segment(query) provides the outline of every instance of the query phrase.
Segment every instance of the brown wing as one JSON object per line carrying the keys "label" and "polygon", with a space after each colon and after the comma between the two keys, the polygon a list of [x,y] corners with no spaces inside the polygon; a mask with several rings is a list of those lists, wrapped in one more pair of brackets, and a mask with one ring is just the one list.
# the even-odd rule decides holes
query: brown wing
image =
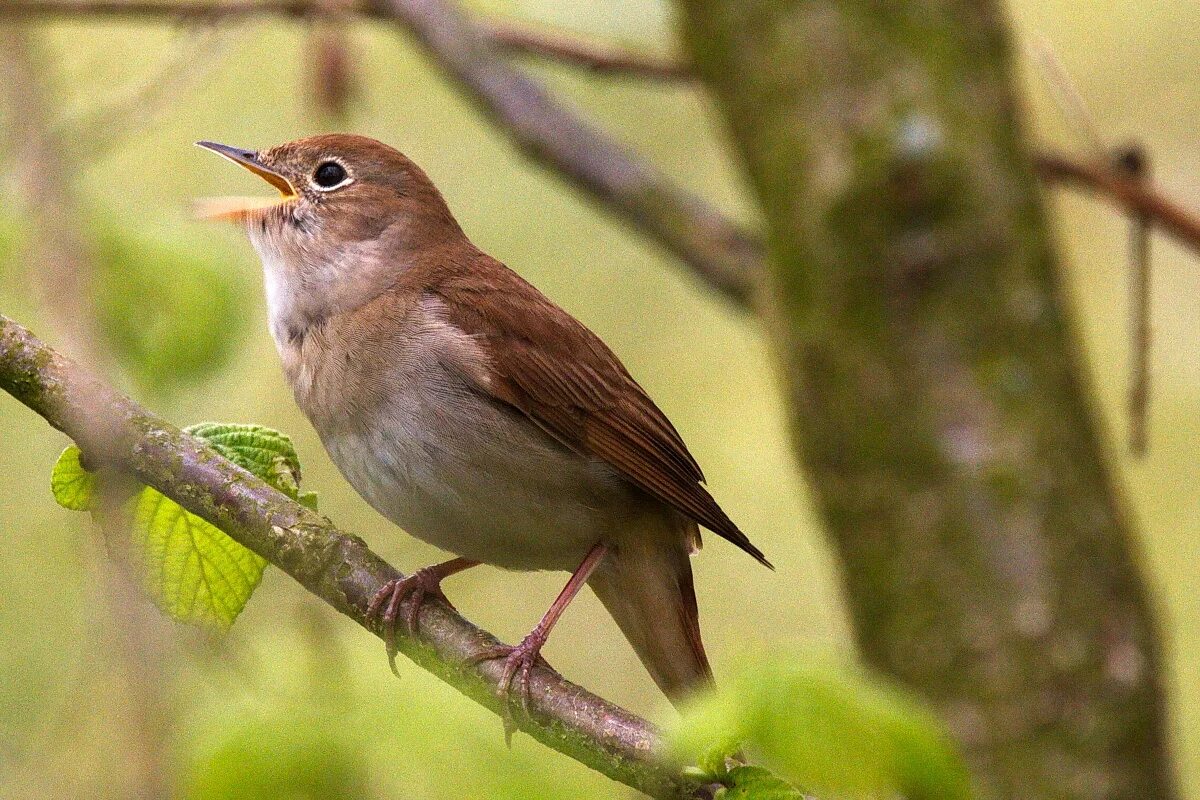
{"label": "brown wing", "polygon": [[702,485],[703,473],[672,424],[598,337],[512,271],[481,253],[469,271],[469,281],[460,269],[441,270],[441,276],[425,275],[427,291],[443,300],[451,322],[475,338],[491,357],[493,369],[489,385],[478,387],[522,412],[566,446],[607,461],[640,488],[736,545],[770,568],[770,563],[729,518]]}

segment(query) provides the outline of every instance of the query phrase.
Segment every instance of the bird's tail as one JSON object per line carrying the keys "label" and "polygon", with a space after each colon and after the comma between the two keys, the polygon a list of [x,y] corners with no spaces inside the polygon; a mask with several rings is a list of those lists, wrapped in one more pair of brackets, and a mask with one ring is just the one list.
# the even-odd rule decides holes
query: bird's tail
{"label": "bird's tail", "polygon": [[621,544],[589,579],[589,585],[614,619],[661,690],[676,704],[694,690],[712,684],[712,676],[701,638],[688,546],[691,541],[699,542],[698,532],[690,522],[691,529],[683,540],[677,533],[669,537],[647,537]]}

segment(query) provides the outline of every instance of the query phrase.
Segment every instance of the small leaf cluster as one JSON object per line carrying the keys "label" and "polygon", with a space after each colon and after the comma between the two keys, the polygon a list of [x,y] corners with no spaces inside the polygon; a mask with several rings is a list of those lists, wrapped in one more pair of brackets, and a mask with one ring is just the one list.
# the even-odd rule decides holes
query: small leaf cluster
{"label": "small leaf cluster", "polygon": [[[142,487],[120,503],[120,519],[128,524],[128,551],[148,593],[158,607],[175,620],[222,631],[232,625],[261,580],[267,561],[206,521],[188,511],[153,488]],[[311,509],[316,507],[316,494],[300,490],[300,464],[290,438],[280,432],[257,425],[205,423],[188,427],[186,432],[208,443],[220,454]],[[72,444],[60,455],[51,475],[51,489],[57,502],[69,510],[99,512],[105,477],[84,467],[81,450]]]}
{"label": "small leaf cluster", "polygon": [[[852,667],[814,666],[798,657],[790,660],[776,656],[750,665],[715,691],[697,698],[686,710],[671,739],[678,753],[726,787],[719,796],[724,800],[788,800],[811,794],[823,798],[907,798],[911,800],[970,800],[969,773],[947,734],[933,715],[906,694]],[[726,768],[726,759],[745,746],[766,766]]]}

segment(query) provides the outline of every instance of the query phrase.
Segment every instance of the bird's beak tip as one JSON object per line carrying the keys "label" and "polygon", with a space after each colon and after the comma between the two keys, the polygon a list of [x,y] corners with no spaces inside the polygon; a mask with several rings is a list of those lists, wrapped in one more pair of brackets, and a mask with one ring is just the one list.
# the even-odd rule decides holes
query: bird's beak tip
{"label": "bird's beak tip", "polygon": [[206,203],[201,215],[211,219],[226,219],[235,218],[238,214],[267,207],[291,200],[297,197],[297,192],[289,180],[277,170],[264,164],[257,152],[205,140],[195,142],[196,146],[209,150],[254,173],[276,188],[280,194],[280,198],[270,203],[259,200],[240,198],[229,198],[217,199],[215,208],[211,201]]}

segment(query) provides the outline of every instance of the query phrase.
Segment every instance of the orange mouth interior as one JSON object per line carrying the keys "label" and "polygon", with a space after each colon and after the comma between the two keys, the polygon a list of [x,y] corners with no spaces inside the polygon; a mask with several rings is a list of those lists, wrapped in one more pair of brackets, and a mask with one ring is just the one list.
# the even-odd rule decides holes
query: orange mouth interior
{"label": "orange mouth interior", "polygon": [[225,221],[240,222],[267,209],[283,205],[295,199],[297,195],[291,194],[278,197],[228,196],[197,199],[193,205],[195,214],[199,219],[211,221]]}
{"label": "orange mouth interior", "polygon": [[255,174],[279,190],[280,197],[260,197],[240,196],[203,198],[195,200],[194,209],[197,217],[204,220],[241,222],[267,209],[283,205],[296,199],[298,194],[290,182],[281,175],[243,158],[236,158],[221,150],[208,147],[223,157]]}

